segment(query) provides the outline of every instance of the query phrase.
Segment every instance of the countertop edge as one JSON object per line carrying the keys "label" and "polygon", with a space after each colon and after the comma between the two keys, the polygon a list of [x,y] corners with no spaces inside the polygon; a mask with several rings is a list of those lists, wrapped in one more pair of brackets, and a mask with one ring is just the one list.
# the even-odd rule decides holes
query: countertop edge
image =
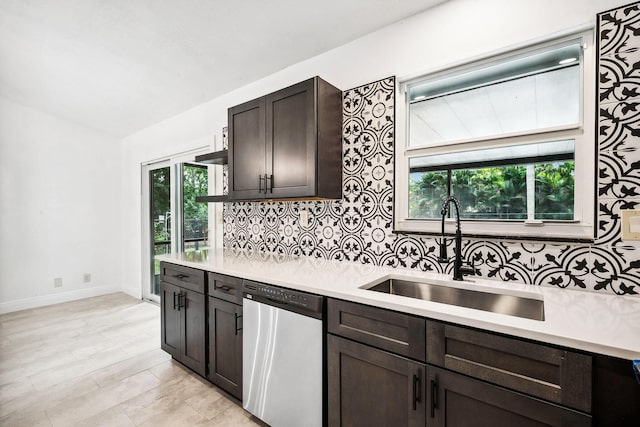
{"label": "countertop edge", "polygon": [[[329,297],[405,313],[440,321],[447,322],[562,347],[629,360],[640,359],[640,341],[637,349],[633,347],[600,342],[567,333],[561,334],[545,331],[544,324],[537,321],[461,307],[420,300],[410,300],[405,297],[374,293],[367,295],[360,287],[394,276],[420,276],[428,273],[374,266],[364,266],[368,271],[359,281],[348,286],[335,288],[306,285],[298,278],[294,281],[282,280],[259,271],[248,271],[216,265],[216,261],[221,259],[220,254],[205,261],[191,261],[183,259],[179,255],[157,255],[158,260],[214,273],[222,274],[308,292]],[[525,291],[538,293],[547,298],[552,294],[574,293],[568,297],[581,298],[587,293],[589,297],[605,301],[609,298],[631,298],[618,296],[601,295],[590,292],[537,287],[532,288]],[[482,282],[481,286],[490,286],[498,289],[509,289],[507,286]],[[300,262],[315,262],[301,257]],[[531,287],[533,285],[522,285],[522,287]],[[257,263],[266,262],[258,259]],[[285,261],[290,264],[291,259]]]}

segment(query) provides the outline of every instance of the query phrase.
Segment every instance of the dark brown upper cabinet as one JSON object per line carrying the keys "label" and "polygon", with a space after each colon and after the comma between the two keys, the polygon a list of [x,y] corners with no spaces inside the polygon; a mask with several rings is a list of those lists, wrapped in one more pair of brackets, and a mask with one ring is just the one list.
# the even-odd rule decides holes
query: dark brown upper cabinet
{"label": "dark brown upper cabinet", "polygon": [[289,87],[228,109],[229,139],[229,200],[251,200],[305,198],[312,198],[341,199],[342,179],[342,92],[317,76]]}

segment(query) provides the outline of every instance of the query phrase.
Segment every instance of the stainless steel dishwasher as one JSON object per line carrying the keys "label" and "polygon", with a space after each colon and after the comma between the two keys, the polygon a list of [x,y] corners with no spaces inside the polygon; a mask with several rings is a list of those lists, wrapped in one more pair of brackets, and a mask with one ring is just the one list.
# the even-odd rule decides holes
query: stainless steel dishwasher
{"label": "stainless steel dishwasher", "polygon": [[324,297],[292,290],[245,280],[243,294],[243,408],[273,427],[323,426],[323,322]]}

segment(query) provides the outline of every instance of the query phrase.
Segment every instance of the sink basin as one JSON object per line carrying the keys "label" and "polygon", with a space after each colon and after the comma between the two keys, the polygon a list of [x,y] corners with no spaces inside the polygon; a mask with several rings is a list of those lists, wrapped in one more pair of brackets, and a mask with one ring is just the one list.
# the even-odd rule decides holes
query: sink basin
{"label": "sink basin", "polygon": [[436,285],[431,283],[394,279],[390,279],[378,284],[361,288],[373,291],[402,296],[486,311],[542,321],[544,320],[544,301],[537,299],[519,296],[486,292],[450,286]]}

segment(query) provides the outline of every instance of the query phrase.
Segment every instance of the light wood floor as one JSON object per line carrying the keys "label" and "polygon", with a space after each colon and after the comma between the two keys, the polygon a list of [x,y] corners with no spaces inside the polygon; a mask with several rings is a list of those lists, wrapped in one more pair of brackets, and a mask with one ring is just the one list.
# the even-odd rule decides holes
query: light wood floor
{"label": "light wood floor", "polygon": [[160,312],[158,306],[119,293],[110,295],[0,315],[0,426],[173,426],[229,426],[258,425],[239,405],[214,386],[185,368],[160,349]]}

